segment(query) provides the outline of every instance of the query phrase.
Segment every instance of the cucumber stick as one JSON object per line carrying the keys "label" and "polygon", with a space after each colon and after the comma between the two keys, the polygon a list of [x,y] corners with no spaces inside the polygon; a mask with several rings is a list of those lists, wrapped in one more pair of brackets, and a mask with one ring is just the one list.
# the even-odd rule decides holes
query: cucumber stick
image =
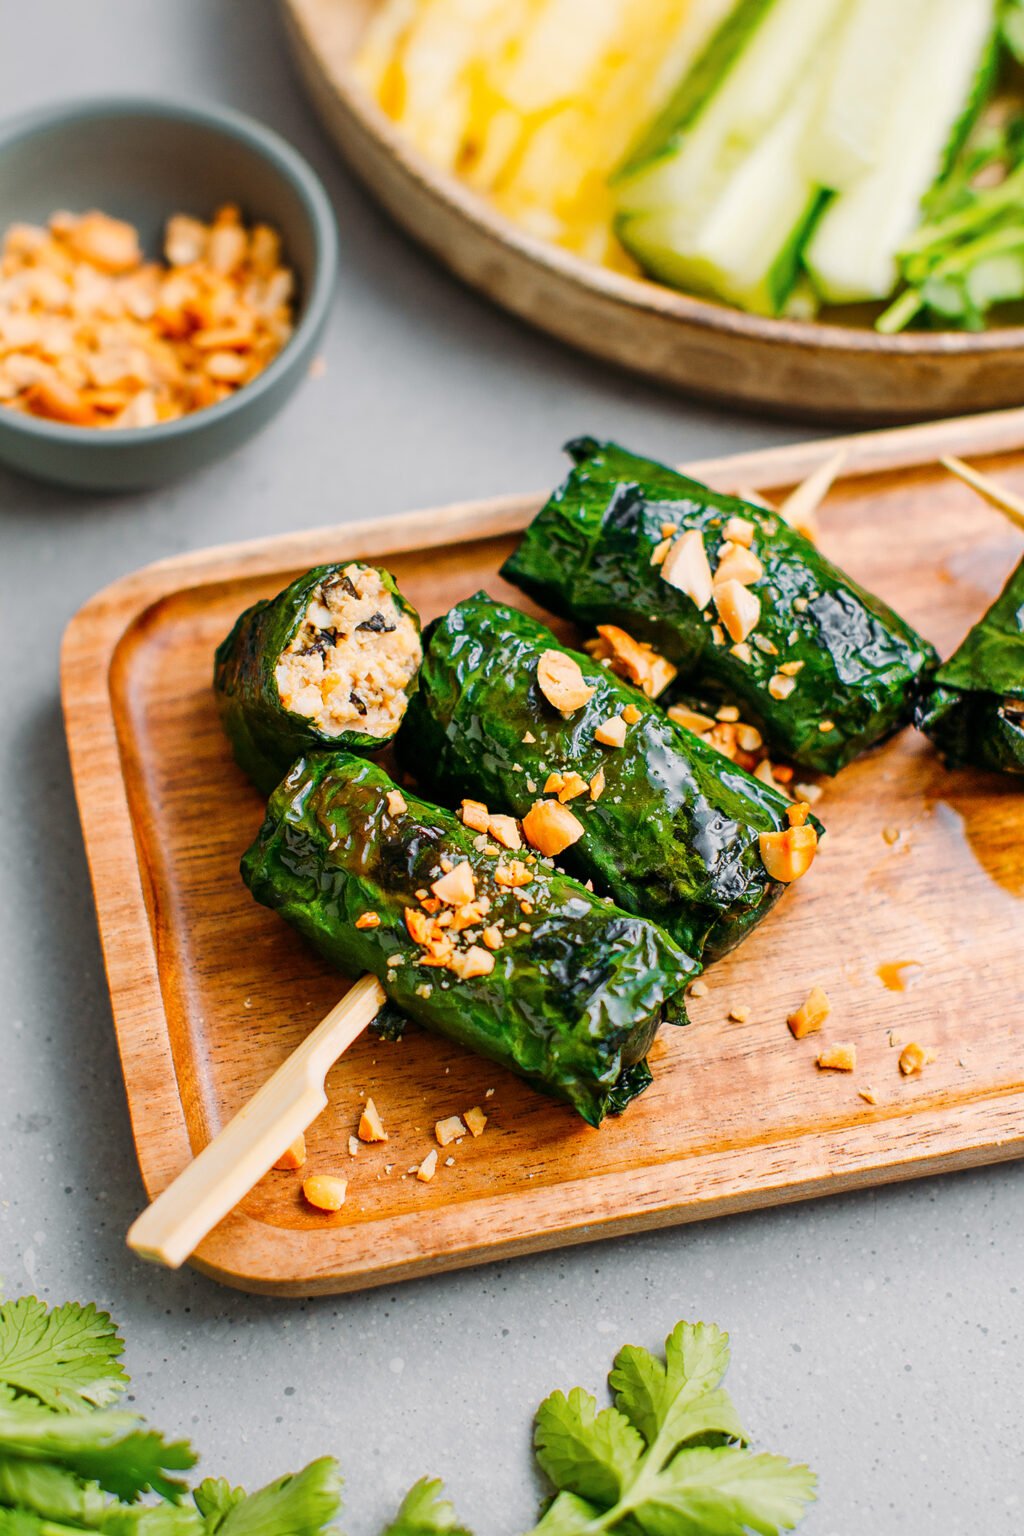
{"label": "cucumber stick", "polygon": [[803,165],[800,151],[818,107],[820,70],[831,54],[830,32],[850,0],[741,0],[660,119],[661,148],[650,134],[616,180],[618,238],[648,274],[671,285],[726,300],[752,311],[774,315],[784,306],[798,272],[801,250],[822,203],[822,190]]}
{"label": "cucumber stick", "polygon": [[905,59],[902,77],[877,147],[875,165],[834,198],[809,241],[804,259],[815,286],[824,301],[838,303],[885,299],[892,293],[898,278],[897,253],[918,222],[922,199],[949,162],[991,82],[999,0],[931,0],[927,26],[919,27],[915,45]]}
{"label": "cucumber stick", "polygon": [[817,99],[813,83],[805,87],[728,178],[704,218],[691,225],[688,210],[671,207],[631,218],[620,226],[620,238],[650,275],[675,287],[728,300],[752,312],[776,314],[784,305],[797,275],[802,245],[825,195],[802,169],[799,148]]}
{"label": "cucumber stick", "polygon": [[931,23],[932,0],[856,0],[840,24],[832,66],[823,79],[820,109],[802,148],[803,165],[813,180],[833,190],[847,187],[879,162],[884,154],[884,134],[908,65]]}

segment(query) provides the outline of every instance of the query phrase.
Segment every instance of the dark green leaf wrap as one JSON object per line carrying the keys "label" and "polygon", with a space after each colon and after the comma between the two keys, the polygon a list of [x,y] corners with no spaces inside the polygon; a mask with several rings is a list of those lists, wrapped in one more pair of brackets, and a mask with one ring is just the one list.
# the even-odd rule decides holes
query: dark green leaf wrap
{"label": "dark green leaf wrap", "polygon": [[932,738],[950,766],[970,765],[1015,774],[1024,774],[1024,563],[1022,559],[994,604],[935,676],[935,686],[919,707],[916,724]]}
{"label": "dark green leaf wrap", "polygon": [[[619,447],[585,438],[568,445],[576,465],[533,522],[501,573],[552,611],[586,625],[612,623],[651,645],[679,669],[679,682],[691,690],[740,707],[742,718],[760,729],[772,752],[806,768],[831,773],[911,719],[916,680],[938,660],[930,645],[888,607],[848,578],[778,515],[714,491],[659,464],[636,456]],[[751,588],[762,605],[749,660],[714,642],[712,627],[688,595],[669,584],[651,559],[664,523],[701,531],[712,571],[724,542],[722,528],[733,515],[755,524],[754,548],[765,574]],[[795,690],[784,700],[773,698],[768,683],[783,662],[802,662]],[[775,648],[775,655],[758,648],[763,642]]]}
{"label": "dark green leaf wrap", "polygon": [[[534,879],[520,891],[534,910],[525,917],[514,894],[493,879],[499,859],[525,856],[480,852],[475,835],[451,814],[403,791],[407,810],[392,815],[386,798],[395,785],[376,764],[344,754],[319,753],[297,761],[271,797],[263,829],[242,860],[242,877],[258,901],[281,912],[329,962],[352,978],[370,971],[382,981],[390,1000],[410,1019],[508,1068],[570,1104],[594,1126],[608,1113],[617,1112],[651,1081],[644,1056],[664,1015],[685,1022],[681,990],[697,968],[654,923],[617,909],[537,860],[530,868]],[[503,924],[505,939],[490,974],[462,980],[447,970],[426,967],[406,928],[405,909],[420,907],[415,893],[441,877],[443,856],[451,866],[469,860],[480,891],[492,901],[486,922]],[[380,926],[358,929],[355,920],[368,910],[378,913]]]}
{"label": "dark green leaf wrap", "polygon": [[[319,729],[311,719],[283,707],[274,673],[278,661],[299,630],[316,591],[327,580],[343,578],[344,571],[373,569],[400,612],[410,617],[419,635],[420,623],[415,609],[402,597],[390,572],[349,561],[339,564],[322,565],[306,572],[271,600],[258,602],[241,614],[227,638],[218,647],[215,660],[214,685],[223,725],[238,763],[265,795],[270,793],[297,755],[319,749],[374,753],[385,747],[395,734],[380,736],[352,729],[334,735]],[[416,686],[415,676],[404,691],[411,692]]]}
{"label": "dark green leaf wrap", "polygon": [[[540,797],[548,771],[574,770],[588,781],[603,768],[606,788],[596,802],[584,795],[571,801],[570,808],[585,827],[584,835],[559,857],[559,863],[611,894],[622,907],[654,918],[691,955],[713,959],[737,942],[768,912],[783,889],[768,878],[760,856],[757,834],[786,826],[786,799],[670,720],[662,710],[589,657],[570,651],[595,694],[567,720],[550,705],[537,684],[537,664],[546,649],[564,650],[542,623],[481,593],[461,603],[428,629],[420,688],[397,740],[398,749],[419,779],[450,801],[466,794],[523,816]],[[632,703],[642,718],[628,728],[623,748],[605,748],[595,738],[595,727]]]}

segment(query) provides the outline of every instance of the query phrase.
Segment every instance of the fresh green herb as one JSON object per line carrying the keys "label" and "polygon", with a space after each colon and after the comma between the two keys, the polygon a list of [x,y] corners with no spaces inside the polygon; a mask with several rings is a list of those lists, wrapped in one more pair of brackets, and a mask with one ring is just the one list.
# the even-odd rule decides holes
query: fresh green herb
{"label": "fresh green herb", "polygon": [[[326,1456],[252,1494],[210,1477],[191,1490],[175,1475],[193,1467],[197,1458],[187,1442],[169,1442],[135,1415],[105,1406],[129,1381],[120,1359],[123,1344],[107,1314],[74,1303],[50,1310],[32,1297],[0,1305],[0,1536],[321,1536],[332,1536],[342,1497],[337,1461]],[[751,1452],[731,1400],[721,1384],[729,1362],[728,1337],[715,1326],[680,1322],[666,1342],[665,1361],[631,1345],[618,1352],[609,1380],[616,1404],[599,1410],[594,1398],[580,1388],[550,1395],[537,1414],[535,1440],[537,1459],[557,1493],[531,1536],[594,1536],[613,1529],[621,1536],[769,1536],[792,1529],[815,1493],[815,1474],[778,1457]],[[381,1536],[468,1536],[438,1480],[422,1479],[413,1486]]]}
{"label": "fresh green herb", "polygon": [[1024,63],[1024,0],[1003,0],[1000,27],[1002,40],[1007,48],[1018,62]]}
{"label": "fresh green herb", "polygon": [[441,1536],[471,1536],[470,1532],[458,1522],[452,1504],[443,1497],[443,1485],[440,1480],[423,1478],[413,1486],[405,1497],[394,1519],[385,1529],[381,1536]]}
{"label": "fresh green herb", "polygon": [[815,1493],[815,1474],[776,1456],[752,1453],[728,1393],[720,1386],[729,1362],[728,1336],[712,1325],[680,1323],[666,1341],[664,1363],[639,1347],[627,1346],[618,1353],[609,1380],[616,1406],[597,1411],[595,1399],[580,1389],[551,1395],[539,1409],[535,1435],[536,1457],[559,1493],[535,1531],[546,1536],[580,1536],[615,1529],[652,1536],[742,1536],[749,1528],[765,1536],[794,1528]]}
{"label": "fresh green herb", "polygon": [[[877,321],[878,330],[892,335],[917,320],[981,331],[994,306],[1024,300],[1024,114],[1018,113],[1004,121],[985,123],[972,135],[946,177],[932,191],[923,206],[923,223],[904,244],[898,259],[906,288]],[[1017,12],[1024,33],[1024,5]]]}
{"label": "fresh green herb", "polygon": [[71,1303],[51,1311],[34,1298],[28,1297],[0,1306],[0,1381],[16,1394],[30,1397],[54,1410],[70,1410],[85,1405],[99,1407],[111,1403],[122,1393],[128,1379],[120,1360],[124,1346],[108,1316],[94,1307]]}

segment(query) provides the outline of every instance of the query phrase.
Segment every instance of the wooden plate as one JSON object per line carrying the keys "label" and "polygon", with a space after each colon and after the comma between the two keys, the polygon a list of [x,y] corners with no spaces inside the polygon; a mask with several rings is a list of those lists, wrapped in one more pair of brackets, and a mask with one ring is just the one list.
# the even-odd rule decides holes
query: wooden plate
{"label": "wooden plate", "polygon": [[350,65],[374,0],[281,0],[293,49],[313,104],[351,167],[395,219],[458,276],[527,321],[582,350],[689,393],[751,406],[775,414],[854,423],[919,420],[1016,404],[1024,399],[1024,326],[982,332],[915,333],[886,337],[868,328],[752,316],[590,263],[524,232],[469,189],[422,158],[355,81]]}
{"label": "wooden plate", "polygon": [[[355,1288],[523,1252],[1020,1155],[1024,1147],[1024,985],[1019,960],[1024,874],[1024,799],[1018,782],[944,771],[925,740],[909,731],[843,772],[818,806],[830,834],[813,872],[736,953],[713,968],[689,1030],[663,1029],[652,1054],[655,1084],[624,1116],[595,1131],[509,1075],[413,1027],[397,1046],[363,1038],[329,1074],[329,1107],[309,1132],[310,1169],[347,1173],[350,1199],[336,1218],[303,1207],[297,1175],[271,1172],[204,1243],[193,1261],[205,1272],[245,1289],[305,1294]],[[234,765],[218,725],[210,684],[212,652],[241,608],[317,562],[360,557],[384,561],[427,619],[480,587],[509,596],[495,570],[539,502],[525,496],[189,554],[148,567],[102,591],[72,620],[63,643],[62,684],[67,728],[139,1161],[149,1196],[159,1193],[331,1006],[344,986],[275,915],[253,903],[238,877],[238,859],[261,823],[262,801]],[[993,456],[990,468],[1024,491],[1024,412],[851,439],[850,468],[824,515],[824,547],[948,651],[983,610],[1020,554],[1020,536],[931,460],[941,451]],[[803,477],[831,446],[818,443],[697,465],[695,472],[725,489],[756,485],[772,493]],[[450,1148],[430,1185],[406,1173],[429,1149],[436,1120],[482,1103],[491,1118],[483,1138]],[[793,1042],[784,1021],[814,983],[826,985],[835,1007],[825,1036]],[[392,1140],[347,1157],[364,1093],[379,1105]],[[852,1078],[817,1071],[814,1057],[821,1038],[855,1040],[859,1067]],[[935,1047],[938,1059],[922,1075],[902,1080],[890,1035]],[[904,962],[907,991],[887,991],[877,968]],[[737,1005],[751,1008],[749,1023],[726,1022]],[[862,1085],[875,1089],[874,1107],[857,1095]]]}

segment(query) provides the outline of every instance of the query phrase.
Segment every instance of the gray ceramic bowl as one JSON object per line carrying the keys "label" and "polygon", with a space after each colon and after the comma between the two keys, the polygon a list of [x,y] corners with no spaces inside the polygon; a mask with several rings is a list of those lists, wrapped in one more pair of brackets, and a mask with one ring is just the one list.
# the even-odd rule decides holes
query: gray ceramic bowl
{"label": "gray ceramic bowl", "polygon": [[129,489],[165,483],[230,451],[254,434],[281,406],[307,372],[329,307],[336,272],[337,242],[333,214],[323,188],[308,164],[275,133],[232,111],[134,99],[100,99],[45,108],[0,126],[0,233],[16,220],[43,223],[57,208],[80,212],[93,207],[136,224],[148,255],[160,255],[163,223],[178,210],[207,219],[221,202],[238,202],[247,220],[265,220],[282,234],[285,258],[298,277],[297,322],[293,337],[263,372],[228,399],[180,419],[146,428],[105,430],[54,423],[0,407],[0,462],[37,478],[88,489]]}

